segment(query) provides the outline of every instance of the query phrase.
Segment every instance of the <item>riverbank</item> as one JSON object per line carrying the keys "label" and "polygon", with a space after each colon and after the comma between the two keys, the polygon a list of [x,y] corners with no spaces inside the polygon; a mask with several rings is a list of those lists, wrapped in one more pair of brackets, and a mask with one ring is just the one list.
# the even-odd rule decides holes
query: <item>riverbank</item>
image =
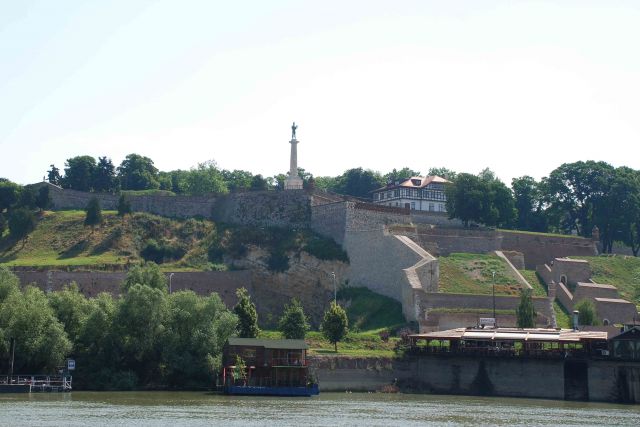
{"label": "riverbank", "polygon": [[373,358],[325,357],[316,356],[310,359],[311,369],[318,379],[321,393],[352,391],[372,392],[387,389],[391,385],[397,386],[400,391],[414,393],[468,395],[493,396],[630,403],[640,403],[640,363],[604,360],[524,359],[455,355],[423,355],[398,358],[377,357]]}

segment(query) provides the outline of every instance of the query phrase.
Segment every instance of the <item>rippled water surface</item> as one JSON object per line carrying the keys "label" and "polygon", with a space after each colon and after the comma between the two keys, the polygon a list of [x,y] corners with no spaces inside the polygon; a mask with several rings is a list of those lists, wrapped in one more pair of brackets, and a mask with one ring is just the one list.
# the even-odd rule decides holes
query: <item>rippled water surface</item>
{"label": "rippled water surface", "polygon": [[319,396],[307,398],[232,397],[205,393],[187,392],[75,392],[67,394],[0,394],[0,426],[7,426],[168,426],[218,425],[233,426],[324,426],[347,425],[370,426],[479,425],[515,425],[612,426],[617,425],[640,426],[640,406],[540,400],[424,395],[386,394],[356,394],[324,393]]}

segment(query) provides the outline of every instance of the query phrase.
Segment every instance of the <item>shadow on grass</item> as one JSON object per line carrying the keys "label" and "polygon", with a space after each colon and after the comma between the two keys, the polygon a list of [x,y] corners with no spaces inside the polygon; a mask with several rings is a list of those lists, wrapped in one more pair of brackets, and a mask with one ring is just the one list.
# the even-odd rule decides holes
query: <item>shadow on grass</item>
{"label": "shadow on grass", "polygon": [[91,250],[90,255],[100,255],[104,253],[113,248],[115,243],[122,235],[122,231],[120,228],[116,228],[97,245]]}
{"label": "shadow on grass", "polygon": [[68,249],[61,253],[58,259],[67,259],[76,257],[82,253],[89,245],[86,239],[78,242],[74,245]]}

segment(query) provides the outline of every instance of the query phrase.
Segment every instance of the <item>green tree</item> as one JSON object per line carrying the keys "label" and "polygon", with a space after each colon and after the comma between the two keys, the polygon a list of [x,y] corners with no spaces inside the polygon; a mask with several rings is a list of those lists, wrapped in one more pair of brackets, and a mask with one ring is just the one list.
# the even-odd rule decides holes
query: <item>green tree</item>
{"label": "green tree", "polygon": [[310,328],[302,306],[298,300],[294,298],[290,303],[285,306],[283,313],[279,321],[279,328],[286,339],[304,339],[307,332]]}
{"label": "green tree", "polygon": [[590,300],[584,299],[574,304],[574,310],[579,311],[578,319],[579,325],[584,325],[591,326],[599,324],[596,313],[596,309],[594,303]]}
{"label": "green tree", "polygon": [[35,206],[41,210],[39,211],[43,211],[49,208],[51,204],[51,200],[49,187],[46,185],[44,185],[39,188],[35,201]]}
{"label": "green tree", "polygon": [[236,331],[237,317],[228,310],[217,294],[212,294],[206,298],[197,296],[193,291],[180,291],[168,295],[169,307],[162,347],[162,362],[164,366],[164,373],[168,386],[174,386],[183,385],[187,382],[197,383],[202,381],[203,373],[205,377],[212,377],[221,365],[221,354],[226,341]]}
{"label": "green tree", "polygon": [[102,224],[103,220],[102,212],[99,201],[96,197],[90,199],[85,210],[86,214],[84,225],[87,226],[91,226],[93,230],[97,225]]}
{"label": "green tree", "polygon": [[251,180],[250,189],[253,191],[264,191],[268,190],[269,187],[267,182],[263,177],[263,176],[259,174],[254,176]]}
{"label": "green tree", "polygon": [[188,194],[195,195],[202,195],[210,193],[227,193],[228,191],[222,174],[214,161],[207,161],[209,162],[200,163],[196,168],[192,168],[185,177],[185,189]]}
{"label": "green tree", "polygon": [[142,265],[134,265],[129,271],[122,285],[123,292],[128,292],[134,285],[139,284],[144,285],[166,292],[168,288],[167,278],[163,272],[160,269],[158,265],[152,262],[147,262]]}
{"label": "green tree", "polygon": [[30,210],[23,208],[19,208],[12,211],[9,215],[8,223],[9,225],[10,235],[17,240],[25,240],[28,236],[36,227],[36,219],[34,215]]}
{"label": "green tree", "polygon": [[233,309],[238,318],[238,324],[237,328],[238,336],[242,338],[255,338],[260,331],[258,325],[258,317],[255,305],[251,301],[248,291],[244,287],[236,290],[236,295],[238,300]]}
{"label": "green tree", "polygon": [[394,168],[391,172],[386,173],[383,177],[384,182],[387,183],[394,182],[400,180],[404,180],[410,178],[414,176],[421,176],[420,172],[411,169],[407,167],[403,167],[402,169],[398,170]]}
{"label": "green tree", "polygon": [[67,335],[74,344],[78,341],[82,327],[88,316],[92,307],[91,303],[80,292],[76,283],[72,282],[71,284],[67,285],[60,291],[56,291],[49,294],[49,302],[57,318],[62,324]]}
{"label": "green tree", "polygon": [[231,171],[227,170],[223,170],[219,173],[221,173],[225,184],[229,191],[234,192],[238,191],[247,190],[251,188],[252,184],[253,176],[251,172],[242,170],[235,170]]}
{"label": "green tree", "polygon": [[15,363],[14,368],[16,373],[54,372],[55,368],[60,365],[71,350],[71,344],[61,324],[56,318],[45,294],[38,288],[29,286],[22,292],[11,292],[0,308],[0,329],[3,333],[5,339],[15,338]]}
{"label": "green tree", "polygon": [[62,182],[62,178],[60,172],[60,170],[53,164],[51,164],[50,167],[51,168],[47,173],[47,181],[52,184],[54,185],[61,186]]}
{"label": "green tree", "polygon": [[10,271],[8,267],[0,265],[0,307],[10,294],[20,291],[20,282],[17,276]]}
{"label": "green tree", "polygon": [[26,187],[22,187],[19,196],[19,200],[17,206],[31,210],[36,209],[36,192],[33,187],[29,186],[24,186]]}
{"label": "green tree", "polygon": [[543,207],[544,204],[540,188],[540,184],[533,178],[529,176],[524,176],[512,179],[512,189],[517,215],[516,213],[515,225],[517,229],[524,230],[542,232],[546,232],[548,227],[547,221]]}
{"label": "green tree", "polygon": [[78,156],[68,159],[65,163],[65,174],[62,180],[63,187],[80,191],[92,191],[92,182],[96,166],[95,158],[87,155],[82,156]]}
{"label": "green tree", "polygon": [[3,234],[7,228],[8,226],[7,221],[4,215],[0,211],[0,239],[1,239]]}
{"label": "green tree", "polygon": [[122,190],[138,190],[159,189],[158,171],[153,162],[150,158],[136,154],[129,154],[117,169]]}
{"label": "green tree", "polygon": [[346,171],[340,176],[337,179],[337,184],[334,191],[338,193],[367,199],[371,199],[371,192],[385,184],[382,177],[379,173],[369,170],[364,170],[361,168],[354,168]]}
{"label": "green tree", "polygon": [[325,312],[321,326],[323,336],[330,342],[334,344],[335,351],[337,354],[337,343],[343,339],[348,334],[348,319],[345,310],[335,302],[332,302],[330,308]]}
{"label": "green tree", "polygon": [[119,183],[115,172],[115,168],[111,160],[105,156],[98,158],[98,162],[93,172],[92,183],[93,190],[97,192],[114,192],[118,191]]}
{"label": "green tree", "polygon": [[439,176],[453,182],[454,181],[456,180],[457,176],[457,172],[454,171],[444,167],[433,167],[429,169],[428,174],[430,176]]}
{"label": "green tree", "polygon": [[127,197],[123,194],[121,194],[118,201],[117,208],[118,216],[123,217],[128,214],[131,214],[132,210],[131,204]]}
{"label": "green tree", "polygon": [[536,313],[532,298],[531,289],[525,288],[521,290],[520,301],[519,305],[516,309],[517,323],[517,328],[531,328],[535,327],[535,323]]}
{"label": "green tree", "polygon": [[18,201],[20,196],[21,188],[19,185],[7,180],[0,180],[0,213],[4,212],[3,211],[11,209]]}

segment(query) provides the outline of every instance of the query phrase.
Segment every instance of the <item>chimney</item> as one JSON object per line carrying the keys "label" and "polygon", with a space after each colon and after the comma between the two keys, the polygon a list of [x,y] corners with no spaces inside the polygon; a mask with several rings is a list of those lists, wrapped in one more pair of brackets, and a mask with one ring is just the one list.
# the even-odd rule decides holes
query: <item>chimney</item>
{"label": "chimney", "polygon": [[578,310],[574,310],[573,313],[573,328],[576,332],[579,328],[579,312]]}

